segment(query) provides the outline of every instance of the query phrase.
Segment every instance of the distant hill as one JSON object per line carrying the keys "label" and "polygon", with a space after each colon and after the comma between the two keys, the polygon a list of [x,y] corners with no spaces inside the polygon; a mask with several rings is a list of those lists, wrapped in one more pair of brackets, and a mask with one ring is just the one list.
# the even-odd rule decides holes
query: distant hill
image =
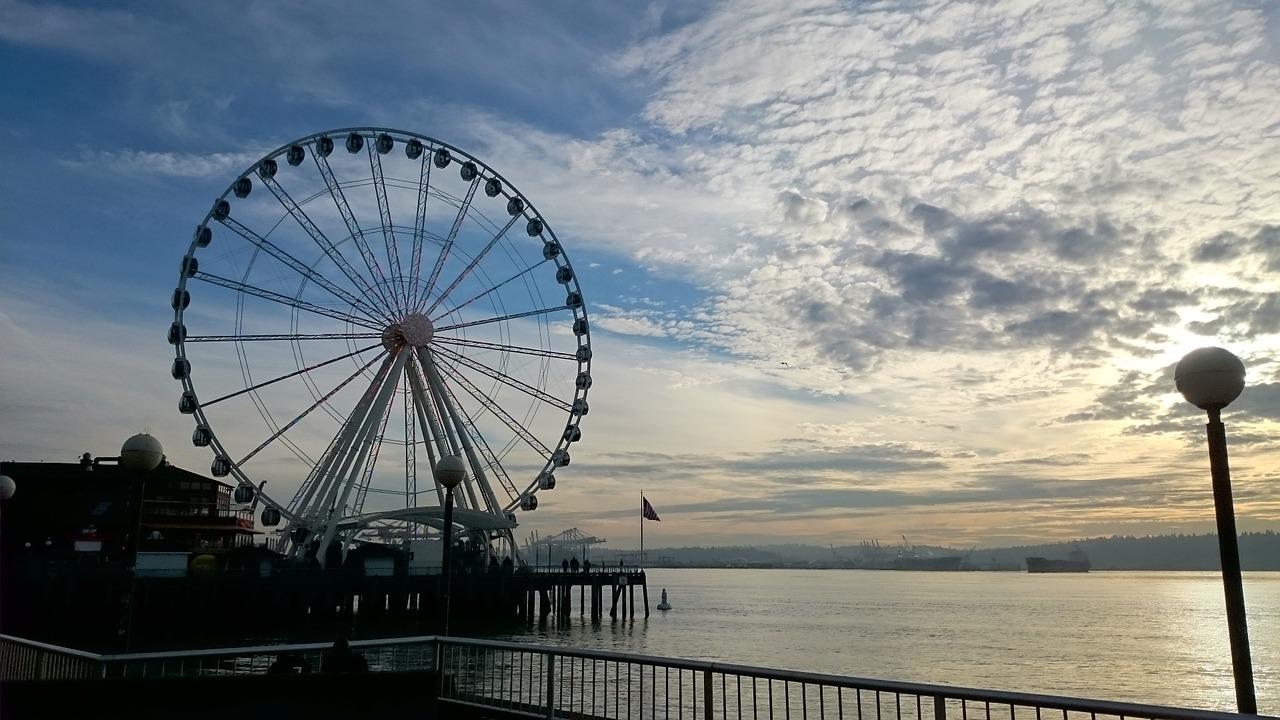
{"label": "distant hill", "polygon": [[[1079,548],[1087,554],[1095,570],[1190,570],[1210,571],[1219,569],[1219,551],[1216,534],[1192,535],[1179,534],[1141,537],[1116,535],[1062,542],[1001,548],[963,549],[929,546],[914,546],[913,551],[921,557],[960,555],[968,565],[984,569],[1016,564],[1025,569],[1025,557],[1065,558],[1071,550]],[[797,544],[697,547],[648,549],[648,566],[731,567],[846,567],[872,556],[876,551],[863,546],[824,547]],[[1242,568],[1247,571],[1280,571],[1280,535],[1270,530],[1240,534],[1239,541]],[[592,553],[600,561],[616,563],[619,557],[632,559],[635,553],[602,547]],[[879,557],[890,560],[903,548],[898,546],[879,546]]]}

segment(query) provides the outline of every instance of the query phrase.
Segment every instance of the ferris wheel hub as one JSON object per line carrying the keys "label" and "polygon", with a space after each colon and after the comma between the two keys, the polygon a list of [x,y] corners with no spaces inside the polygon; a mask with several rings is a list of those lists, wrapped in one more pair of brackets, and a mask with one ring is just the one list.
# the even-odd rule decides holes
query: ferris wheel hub
{"label": "ferris wheel hub", "polygon": [[414,347],[422,347],[427,345],[434,336],[434,325],[424,314],[415,312],[406,316],[399,322],[390,324],[383,330],[382,337],[383,344],[388,350],[393,350],[402,345],[408,345]]}

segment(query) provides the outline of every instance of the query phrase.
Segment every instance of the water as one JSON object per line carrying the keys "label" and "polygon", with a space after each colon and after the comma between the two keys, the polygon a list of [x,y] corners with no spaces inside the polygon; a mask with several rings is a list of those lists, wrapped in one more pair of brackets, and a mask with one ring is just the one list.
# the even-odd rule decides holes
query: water
{"label": "water", "polygon": [[[605,620],[597,625],[578,615],[576,591],[573,617],[565,626],[534,629],[505,639],[857,676],[1233,711],[1235,699],[1221,577],[1215,572],[1100,572],[1065,575],[989,572],[952,573],[827,570],[654,569],[648,572],[651,607],[666,587],[673,609],[630,622]],[[1280,573],[1249,573],[1244,580],[1259,713],[1280,715]]]}

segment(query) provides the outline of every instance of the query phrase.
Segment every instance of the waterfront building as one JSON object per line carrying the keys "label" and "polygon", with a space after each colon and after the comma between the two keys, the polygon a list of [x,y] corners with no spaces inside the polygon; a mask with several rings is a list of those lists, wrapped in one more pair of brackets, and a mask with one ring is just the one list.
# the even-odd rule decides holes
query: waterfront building
{"label": "waterfront building", "polygon": [[142,565],[181,561],[184,568],[203,555],[202,563],[225,564],[224,555],[232,549],[253,545],[260,532],[255,527],[251,508],[234,506],[231,485],[164,463],[150,471],[139,471],[118,462],[118,458],[93,458],[87,454],[76,463],[0,462],[0,474],[11,477],[21,490],[5,503],[3,524],[0,528],[0,556],[7,568],[29,564],[84,567],[133,566],[136,554]]}

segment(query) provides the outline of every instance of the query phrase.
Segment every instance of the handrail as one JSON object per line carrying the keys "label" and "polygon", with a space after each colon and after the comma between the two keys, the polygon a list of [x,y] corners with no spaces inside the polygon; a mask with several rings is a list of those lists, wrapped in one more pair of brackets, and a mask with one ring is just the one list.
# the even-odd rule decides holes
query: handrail
{"label": "handrail", "polygon": [[[1029,708],[1039,720],[1041,710],[1085,715],[1168,720],[1241,720],[1237,713],[935,684],[856,677],[700,660],[494,640],[430,635],[350,642],[378,661],[373,670],[435,670],[450,679],[442,688],[441,701],[521,715],[534,714],[550,718],[570,715],[628,720],[633,717],[631,703],[639,703],[641,716],[655,707],[690,709],[695,720],[732,720],[765,700],[756,695],[757,684],[767,689],[770,705],[778,697],[802,703],[800,708],[786,707],[786,717],[829,717],[827,702],[840,709],[870,705],[878,712],[886,702],[902,720],[904,709],[918,720],[947,720],[949,703],[960,710],[956,717],[1017,718],[1014,708]],[[285,653],[309,654],[316,659],[331,643],[311,643],[143,653],[97,654],[0,634],[0,679],[143,677],[266,673],[269,658]],[[234,659],[235,671],[201,661]],[[625,702],[626,714],[609,712],[608,702]],[[595,693],[605,693],[605,709],[600,711]],[[744,700],[743,682],[750,683],[749,697]],[[657,679],[646,684],[646,672]],[[730,697],[736,683],[738,698]]]}
{"label": "handrail", "polygon": [[0,634],[0,640],[45,651],[53,652],[72,657],[94,661],[101,661],[105,656],[88,652],[8,635]]}
{"label": "handrail", "polygon": [[532,650],[545,655],[664,667],[712,674],[750,677],[759,679],[928,697],[981,702],[1003,705],[1031,706],[1066,711],[1110,715],[1127,718],[1167,718],[1171,720],[1240,720],[1241,716],[1236,713],[1083,698],[904,681],[898,681],[762,667],[693,659],[674,658],[609,651],[534,645],[516,642],[449,637],[438,640],[445,645],[528,652]]}

